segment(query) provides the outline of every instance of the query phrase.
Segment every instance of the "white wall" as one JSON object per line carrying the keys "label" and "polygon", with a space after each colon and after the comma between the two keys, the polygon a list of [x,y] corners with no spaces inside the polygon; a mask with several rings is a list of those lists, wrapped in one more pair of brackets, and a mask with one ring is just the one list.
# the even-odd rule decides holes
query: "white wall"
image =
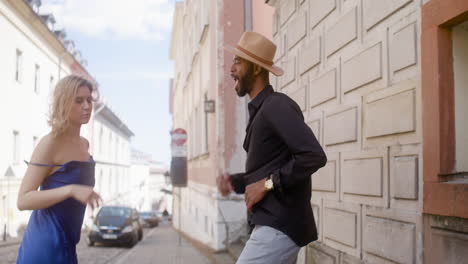
{"label": "white wall", "polygon": [[[0,224],[3,229],[3,223],[10,222],[9,233],[14,237],[19,226],[27,222],[30,212],[19,212],[16,207],[16,200],[18,188],[26,169],[23,160],[29,160],[34,147],[32,137],[36,137],[38,142],[42,136],[48,133],[50,129],[47,124],[47,116],[51,91],[50,77],[53,77],[53,86],[57,81],[59,55],[34,29],[31,25],[16,14],[6,1],[0,1],[0,33],[1,37],[0,46],[0,89],[3,98],[0,104],[0,160]],[[16,52],[18,48],[22,53],[21,78],[19,82],[15,80],[16,60]],[[19,163],[13,163],[13,131],[18,131]],[[36,63],[40,67],[39,76],[39,89],[37,94],[34,90],[35,67]],[[15,178],[8,180],[3,176],[9,165],[13,167]],[[62,71],[69,75],[70,71],[69,65],[61,63]],[[9,219],[5,216],[9,210]]]}

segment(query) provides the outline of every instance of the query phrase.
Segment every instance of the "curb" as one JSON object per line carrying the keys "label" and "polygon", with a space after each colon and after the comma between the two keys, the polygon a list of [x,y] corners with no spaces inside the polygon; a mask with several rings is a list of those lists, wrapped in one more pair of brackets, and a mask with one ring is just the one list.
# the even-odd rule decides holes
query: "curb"
{"label": "curb", "polygon": [[8,241],[8,240],[5,242],[1,241],[3,242],[0,242],[0,248],[5,247],[7,247],[19,244],[21,243],[21,240],[16,239],[13,241]]}

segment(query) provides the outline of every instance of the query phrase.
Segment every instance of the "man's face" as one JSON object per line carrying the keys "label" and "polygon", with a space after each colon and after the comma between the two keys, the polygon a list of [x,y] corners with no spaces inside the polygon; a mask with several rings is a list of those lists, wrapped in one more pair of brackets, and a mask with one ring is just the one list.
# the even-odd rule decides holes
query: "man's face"
{"label": "man's face", "polygon": [[239,97],[242,97],[249,93],[252,89],[254,80],[254,68],[252,63],[237,56],[235,56],[231,68],[231,76],[235,82],[235,90]]}

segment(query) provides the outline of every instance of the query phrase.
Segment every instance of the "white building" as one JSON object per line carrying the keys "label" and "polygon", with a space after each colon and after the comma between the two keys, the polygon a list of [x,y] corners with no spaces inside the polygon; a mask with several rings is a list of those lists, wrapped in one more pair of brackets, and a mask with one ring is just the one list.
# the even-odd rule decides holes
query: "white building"
{"label": "white building", "polygon": [[134,134],[121,119],[115,113],[108,105],[101,101],[95,104],[94,118],[93,123],[93,136],[91,142],[91,152],[96,163],[95,174],[96,181],[95,186],[96,191],[99,192],[105,204],[120,203],[122,194],[128,191],[131,185],[130,172],[131,159],[130,144],[130,139]]}
{"label": "white building", "polygon": [[[64,31],[54,31],[53,24],[53,16],[46,15],[40,16],[36,14],[38,7],[33,4],[29,5],[26,1],[8,0],[1,0],[0,5],[0,33],[1,37],[0,46],[0,88],[3,100],[0,104],[0,165],[0,223],[3,235],[3,229],[6,224],[9,235],[16,236],[18,231],[27,222],[30,212],[19,212],[16,207],[16,199],[20,183],[27,167],[22,160],[29,160],[33,149],[37,143],[50,129],[47,124],[47,116],[50,96],[54,86],[59,78],[71,73],[71,66],[79,63],[73,56],[69,46],[64,44],[71,42],[65,40]],[[10,177],[5,176],[8,168],[12,168],[8,175],[15,175]]]}
{"label": "white building", "polygon": [[168,212],[172,212],[172,188],[166,176],[167,166],[161,163],[152,160],[150,155],[133,149],[132,154],[132,163],[130,171],[131,179],[129,183],[130,190],[125,195],[124,200],[130,205],[141,211],[162,211],[166,209]]}

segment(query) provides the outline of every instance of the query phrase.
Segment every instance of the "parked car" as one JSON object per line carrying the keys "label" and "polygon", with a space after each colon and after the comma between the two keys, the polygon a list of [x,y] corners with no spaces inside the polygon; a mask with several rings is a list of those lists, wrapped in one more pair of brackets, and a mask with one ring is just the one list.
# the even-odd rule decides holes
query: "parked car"
{"label": "parked car", "polygon": [[120,244],[129,247],[133,247],[143,236],[143,232],[139,220],[139,215],[136,209],[124,206],[105,206],[100,209],[97,215],[90,231],[88,234],[88,245],[92,246],[97,242],[107,244]]}
{"label": "parked car", "polygon": [[144,224],[152,228],[158,226],[160,221],[160,218],[155,211],[142,211],[141,213],[140,211],[140,216],[143,220]]}

